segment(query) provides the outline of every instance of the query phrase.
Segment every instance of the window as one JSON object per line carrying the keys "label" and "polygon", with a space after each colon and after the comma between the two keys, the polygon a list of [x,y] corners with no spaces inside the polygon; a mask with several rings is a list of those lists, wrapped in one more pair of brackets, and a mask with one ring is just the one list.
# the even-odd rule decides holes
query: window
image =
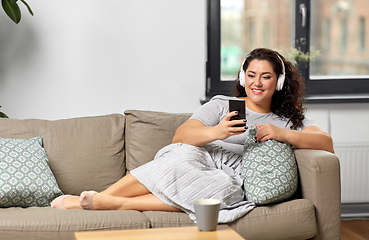
{"label": "window", "polygon": [[341,19],[341,32],[340,36],[341,34],[340,40],[341,38],[341,51],[344,52],[346,51],[347,47],[347,19]]}
{"label": "window", "polygon": [[264,21],[263,26],[263,44],[265,47],[269,47],[270,45],[270,22],[268,21]]}
{"label": "window", "polygon": [[324,36],[324,45],[323,43],[324,49],[325,51],[329,51],[330,50],[331,42],[331,23],[330,19],[326,19],[325,22],[324,28],[323,29],[322,36]]}
{"label": "window", "polygon": [[[207,99],[218,94],[230,95],[233,82],[237,77],[240,65],[247,54],[256,47],[268,47],[276,50],[290,60],[294,60],[305,80],[307,89],[306,99],[308,103],[349,102],[369,102],[369,53],[366,21],[369,17],[369,1],[365,0],[260,0],[208,0],[208,49],[206,95]],[[294,57],[297,49],[304,53],[310,53],[310,58],[307,62]]]}
{"label": "window", "polygon": [[365,52],[365,43],[366,39],[365,34],[366,36],[365,25],[365,18],[361,17],[363,18],[360,18],[359,27],[360,28],[359,31],[359,51],[361,52]]}

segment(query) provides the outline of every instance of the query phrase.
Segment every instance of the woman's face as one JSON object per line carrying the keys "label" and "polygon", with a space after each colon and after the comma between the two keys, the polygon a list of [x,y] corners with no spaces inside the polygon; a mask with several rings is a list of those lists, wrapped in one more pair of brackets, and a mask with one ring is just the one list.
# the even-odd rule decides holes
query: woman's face
{"label": "woman's face", "polygon": [[277,76],[273,69],[272,65],[266,60],[259,60],[255,59],[250,62],[248,67],[245,72],[246,72],[245,79],[245,90],[248,98],[252,104],[258,105],[258,107],[261,107],[267,111],[270,111],[271,104],[273,95],[276,88]]}

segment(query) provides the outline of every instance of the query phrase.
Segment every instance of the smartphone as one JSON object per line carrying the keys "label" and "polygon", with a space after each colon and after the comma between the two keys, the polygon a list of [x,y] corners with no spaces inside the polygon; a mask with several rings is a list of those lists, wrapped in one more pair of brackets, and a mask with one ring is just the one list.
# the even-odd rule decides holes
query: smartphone
{"label": "smartphone", "polygon": [[[246,119],[245,106],[245,101],[240,99],[236,100],[230,99],[229,102],[229,112],[238,111],[238,115],[235,116],[231,118],[231,120],[235,120]],[[242,127],[246,125],[246,124],[247,123],[243,124],[234,125],[234,127]]]}

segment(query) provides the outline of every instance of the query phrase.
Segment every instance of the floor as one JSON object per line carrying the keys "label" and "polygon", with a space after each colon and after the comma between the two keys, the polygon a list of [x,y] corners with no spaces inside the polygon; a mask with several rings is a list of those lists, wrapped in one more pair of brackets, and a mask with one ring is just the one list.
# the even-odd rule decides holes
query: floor
{"label": "floor", "polygon": [[368,217],[363,219],[343,219],[341,222],[341,240],[369,240],[369,221]]}

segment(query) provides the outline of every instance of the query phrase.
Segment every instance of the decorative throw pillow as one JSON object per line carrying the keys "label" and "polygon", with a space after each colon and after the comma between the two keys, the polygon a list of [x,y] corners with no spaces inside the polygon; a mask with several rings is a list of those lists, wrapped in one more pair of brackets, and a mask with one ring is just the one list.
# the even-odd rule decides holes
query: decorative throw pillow
{"label": "decorative throw pillow", "polygon": [[36,206],[40,207],[45,206],[49,206],[51,201],[58,196],[63,194],[59,188],[52,172],[49,167],[47,155],[42,145],[42,138],[41,136],[29,139],[12,139],[0,138],[0,207],[27,207]]}
{"label": "decorative throw pillow", "polygon": [[241,177],[244,183],[243,187],[246,195],[246,199],[260,205],[274,204],[288,199],[294,195],[297,189],[298,183],[298,174],[296,161],[292,147],[288,143],[284,143],[273,140],[269,140],[258,143],[255,136],[258,128],[256,127],[250,127],[245,144],[241,169]]}

